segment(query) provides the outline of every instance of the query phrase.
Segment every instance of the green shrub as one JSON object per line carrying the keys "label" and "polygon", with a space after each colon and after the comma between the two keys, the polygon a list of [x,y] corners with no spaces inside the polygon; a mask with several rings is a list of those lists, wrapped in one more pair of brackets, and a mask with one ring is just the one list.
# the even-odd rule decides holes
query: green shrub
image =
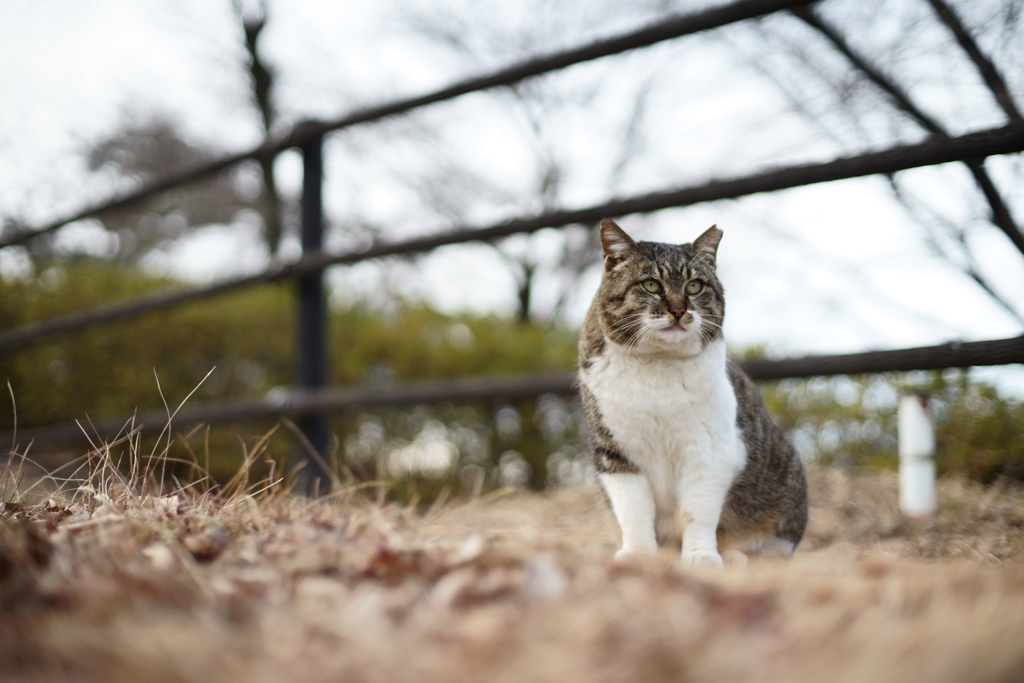
{"label": "green shrub", "polygon": [[955,473],[987,484],[1000,477],[1024,482],[1024,402],[1002,396],[992,387],[972,379],[968,370],[948,370],[939,372],[887,373],[870,376],[787,380],[761,385],[769,409],[789,432],[794,442],[803,453],[822,462],[854,467],[891,469],[898,466],[897,408],[899,396],[905,394],[927,394],[936,432],[936,464],[939,475]]}
{"label": "green shrub", "polygon": [[[172,410],[201,383],[188,406],[263,395],[272,387],[294,383],[294,294],[289,284],[250,289],[216,298],[43,340],[0,357],[0,377],[9,381],[17,404],[17,426],[22,429],[86,419],[95,420],[163,408],[165,398]],[[520,323],[495,316],[446,316],[421,304],[408,303],[386,316],[361,306],[331,311],[329,327],[330,377],[331,384],[374,384],[480,375],[503,375],[571,369],[575,362],[575,333],[562,327]],[[177,284],[171,280],[146,276],[130,267],[93,263],[55,265],[27,281],[0,281],[0,330],[22,325]],[[547,445],[533,422],[533,406],[476,406],[469,407],[479,417],[468,421],[497,448],[518,449],[531,465],[530,484],[544,486],[546,458],[561,444]],[[439,406],[399,411],[350,412],[331,419],[337,435],[333,456],[337,463],[366,477],[381,474],[364,462],[345,463],[344,447],[351,432],[370,416],[387,426],[389,437],[380,444],[385,454],[403,440],[412,443],[431,419],[448,425],[454,407]],[[240,462],[245,448],[275,426],[273,420],[221,426],[180,437],[172,448],[175,456],[209,459],[211,473],[220,481],[229,478]],[[494,412],[504,409],[527,415],[515,443],[502,443],[492,425]],[[284,465],[293,449],[287,430],[279,430],[269,444],[268,456]],[[14,411],[0,413],[0,433],[14,428]],[[460,481],[455,467],[446,485]],[[498,479],[493,466],[486,472],[492,483]]]}

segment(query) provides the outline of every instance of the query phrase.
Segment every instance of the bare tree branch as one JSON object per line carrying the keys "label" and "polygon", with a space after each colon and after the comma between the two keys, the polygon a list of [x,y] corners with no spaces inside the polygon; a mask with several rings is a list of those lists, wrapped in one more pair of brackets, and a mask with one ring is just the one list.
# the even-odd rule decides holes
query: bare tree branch
{"label": "bare tree branch", "polygon": [[[260,36],[266,25],[267,13],[265,0],[261,1],[258,16],[245,11],[240,0],[235,0],[234,4],[236,13],[243,26],[245,47],[249,58],[247,66],[251,79],[253,101],[260,113],[265,135],[268,139],[276,118],[271,96],[274,74],[272,69],[262,60],[258,46]],[[263,178],[263,195],[260,210],[264,223],[265,238],[269,252],[272,256],[277,252],[283,233],[283,204],[277,184],[274,169],[274,157],[267,155],[258,158]]]}
{"label": "bare tree branch", "polygon": [[616,190],[622,181],[628,166],[640,156],[644,150],[646,145],[643,132],[648,110],[650,97],[654,88],[655,76],[650,76],[642,82],[636,91],[623,132],[621,145],[609,175],[608,184],[610,192]]}
{"label": "bare tree branch", "polygon": [[[793,70],[772,68],[762,55],[745,54],[747,67],[774,85],[791,111],[802,117],[823,136],[833,142],[841,149],[852,151],[849,143],[831,127],[822,113],[812,109],[809,99],[799,88],[807,84],[804,75]],[[796,41],[786,40],[779,44],[773,44],[768,48],[774,53],[785,51],[788,57],[798,62],[800,66],[824,81],[831,83],[828,75],[822,72],[820,60],[815,60],[808,55],[804,45]],[[773,40],[774,35],[759,23],[751,28],[758,32],[761,39],[767,41]],[[857,128],[858,133],[862,139],[868,137],[858,118],[850,116],[850,123]],[[733,48],[738,50],[741,46],[740,41],[734,40],[727,33],[722,36],[723,40],[731,41]]]}
{"label": "bare tree branch", "polygon": [[950,6],[943,0],[928,0],[936,12],[941,21],[951,30],[957,41],[977,68],[986,84],[1003,110],[1011,121],[1022,121],[1024,118],[1011,97],[1005,81],[991,60],[983,53],[970,33]]}
{"label": "bare tree branch", "polygon": [[[824,22],[811,5],[789,10],[826,38],[860,71],[887,94],[898,108],[907,113],[924,128],[935,135],[946,138],[950,137],[948,131],[936,120],[916,106],[904,90],[851,47],[841,34]],[[1007,205],[985,169],[982,161],[969,160],[964,162],[970,171],[989,204],[991,211],[990,221],[1003,231],[1020,252],[1024,256],[1024,234],[1014,220]]]}
{"label": "bare tree branch", "polygon": [[[566,156],[557,124],[559,116],[574,108],[586,109],[597,93],[596,86],[555,84],[541,79],[511,83],[493,93],[510,105],[504,107],[524,129],[523,141],[531,151],[531,172],[527,192],[517,191],[506,192],[521,209],[531,212],[553,212],[561,204],[565,183],[577,170]],[[461,59],[475,63],[493,61],[497,58],[519,58],[542,49],[567,30],[579,30],[577,10],[557,0],[536,0],[532,5],[538,18],[510,27],[489,10],[469,12],[438,12],[409,11],[403,19],[417,36],[445,49]],[[544,287],[544,298],[554,296],[550,317],[558,317],[573,292],[573,286],[594,261],[596,240],[572,240],[567,232],[562,234],[561,259],[554,265],[528,246],[520,252],[504,241],[492,244],[512,274],[516,287],[516,319],[526,322],[539,315],[537,281],[550,275],[558,281],[558,287]],[[644,150],[642,130],[654,78],[649,77],[640,83],[621,143],[615,145],[612,168],[608,175],[609,190],[619,183],[628,165]],[[474,196],[448,180],[447,175],[458,169],[453,166],[442,175],[432,168],[428,176],[438,180],[414,183],[424,201],[435,211],[447,206],[462,206]],[[467,169],[458,174],[468,178],[473,172]],[[500,191],[500,182],[486,183]],[[594,10],[586,12],[593,21]],[[427,194],[423,189],[436,190]]]}
{"label": "bare tree branch", "polygon": [[823,21],[811,5],[789,10],[795,15],[821,34],[860,71],[890,97],[897,108],[907,113],[929,132],[948,137],[947,133],[940,123],[915,105],[903,89],[856,51],[839,32]]}
{"label": "bare tree branch", "polygon": [[[929,210],[927,205],[911,198],[899,184],[895,176],[890,174],[887,178],[894,195],[901,205],[923,225],[927,225],[929,220],[941,222],[959,247],[965,263],[959,265],[932,233],[928,233],[926,239],[936,255],[950,262],[976,283],[980,287],[999,305],[1024,326],[1024,317],[1012,307],[1010,303],[997,292],[982,273],[966,240],[964,230],[946,220],[936,212]],[[929,218],[920,215],[921,209],[928,209],[930,214]]]}

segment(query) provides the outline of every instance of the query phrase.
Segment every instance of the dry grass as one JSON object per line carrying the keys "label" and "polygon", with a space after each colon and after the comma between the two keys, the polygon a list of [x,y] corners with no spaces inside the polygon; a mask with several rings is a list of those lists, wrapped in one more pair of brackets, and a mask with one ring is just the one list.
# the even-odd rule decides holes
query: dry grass
{"label": "dry grass", "polygon": [[614,522],[595,489],[581,488],[544,495],[504,492],[474,502],[443,505],[423,513],[373,501],[366,491],[342,490],[329,500],[312,503],[241,481],[217,495],[142,496],[138,482],[154,475],[140,470],[122,481],[104,462],[92,463],[92,494],[53,494],[49,500],[9,506],[0,527],[0,670],[5,681],[447,681],[964,681],[1009,681],[1024,678],[1024,492],[1007,488],[984,489],[959,480],[940,483],[940,514],[928,521],[903,520],[896,510],[896,483],[893,474],[848,476],[836,470],[811,470],[812,514],[807,537],[793,562],[753,561],[748,569],[701,575],[681,571],[673,553],[617,566],[610,560],[618,537]]}

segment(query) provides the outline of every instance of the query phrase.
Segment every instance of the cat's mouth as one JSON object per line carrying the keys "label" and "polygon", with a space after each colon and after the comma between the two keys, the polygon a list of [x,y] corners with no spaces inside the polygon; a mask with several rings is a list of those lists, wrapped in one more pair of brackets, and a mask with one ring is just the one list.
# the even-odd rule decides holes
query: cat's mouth
{"label": "cat's mouth", "polygon": [[663,328],[666,331],[674,331],[676,330],[685,332],[686,328],[678,321],[673,321]]}

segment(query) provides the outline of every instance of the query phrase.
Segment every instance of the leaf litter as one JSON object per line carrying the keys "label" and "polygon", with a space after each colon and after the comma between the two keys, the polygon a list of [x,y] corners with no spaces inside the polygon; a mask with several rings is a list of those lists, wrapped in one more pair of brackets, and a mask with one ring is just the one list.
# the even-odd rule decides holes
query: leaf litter
{"label": "leaf litter", "polygon": [[184,488],[169,495],[148,495],[137,480],[93,475],[74,493],[54,492],[30,501],[8,493],[0,518],[0,668],[6,681],[457,681],[962,681],[1011,681],[1024,676],[1024,491],[1007,485],[985,488],[957,479],[939,481],[939,513],[928,519],[907,519],[898,514],[895,474],[849,474],[837,469],[811,468],[811,520],[805,540],[791,562],[752,559],[748,567],[716,573],[684,572],[673,550],[618,565],[611,560],[618,540],[615,522],[595,486],[540,493],[506,492],[470,501],[452,501],[424,512],[381,501],[364,487],[337,488],[319,502],[296,497],[272,481],[201,495]]}

